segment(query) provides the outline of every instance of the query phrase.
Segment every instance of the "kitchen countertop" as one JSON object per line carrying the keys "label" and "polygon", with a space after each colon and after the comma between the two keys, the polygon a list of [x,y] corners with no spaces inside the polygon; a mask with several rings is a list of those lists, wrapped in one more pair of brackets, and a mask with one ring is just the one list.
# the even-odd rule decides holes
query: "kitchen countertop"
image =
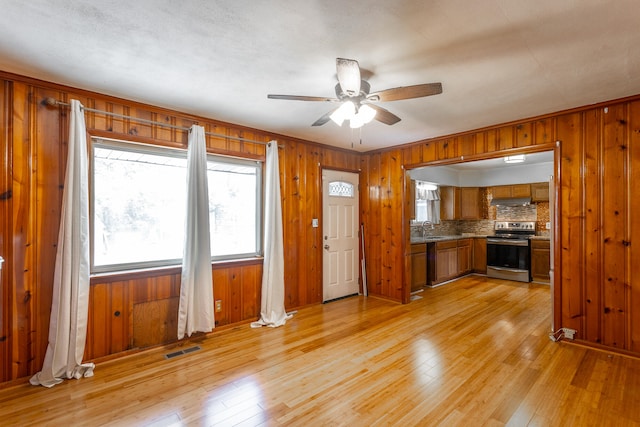
{"label": "kitchen countertop", "polygon": [[466,233],[463,235],[457,235],[435,236],[413,237],[411,239],[411,244],[431,243],[435,242],[444,241],[456,240],[470,238],[485,238],[488,236],[486,235],[472,234]]}
{"label": "kitchen countertop", "polygon": [[[491,237],[490,235],[472,234],[466,233],[463,235],[431,236],[417,237],[412,237],[410,243],[413,244],[430,243],[442,241],[446,241],[462,239],[469,238],[482,238]],[[530,240],[550,240],[550,236],[543,236],[537,235],[529,237]]]}
{"label": "kitchen countertop", "polygon": [[550,240],[550,236],[532,236],[531,235],[530,240]]}

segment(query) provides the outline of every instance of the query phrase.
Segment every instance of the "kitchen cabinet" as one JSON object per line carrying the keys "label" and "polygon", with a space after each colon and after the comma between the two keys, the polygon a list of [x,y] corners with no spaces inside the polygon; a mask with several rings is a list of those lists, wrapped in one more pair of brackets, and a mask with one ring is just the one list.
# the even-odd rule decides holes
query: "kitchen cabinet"
{"label": "kitchen cabinet", "polygon": [[455,239],[451,241],[439,242],[435,244],[436,248],[435,255],[435,282],[440,282],[448,280],[454,277],[458,274],[457,257],[457,243]]}
{"label": "kitchen cabinet", "polygon": [[442,186],[440,189],[440,194],[441,220],[455,220],[460,219],[460,188],[453,186]]}
{"label": "kitchen cabinet", "polygon": [[457,242],[457,275],[463,275],[471,272],[472,268],[472,250],[471,239],[458,239]]}
{"label": "kitchen cabinet", "polygon": [[524,198],[531,197],[531,184],[516,184],[514,185],[507,185],[497,186],[491,187],[492,195],[493,199],[520,198]]}
{"label": "kitchen cabinet", "polygon": [[427,285],[427,246],[425,242],[420,244],[411,244],[411,293],[421,289]]}
{"label": "kitchen cabinet", "polygon": [[479,187],[462,187],[459,189],[460,193],[460,212],[459,219],[482,219],[482,197],[481,199],[482,192]]}
{"label": "kitchen cabinet", "polygon": [[511,189],[512,197],[516,198],[520,198],[531,197],[531,188],[530,184],[518,184],[516,185],[510,185]]}
{"label": "kitchen cabinet", "polygon": [[540,202],[549,201],[549,183],[545,182],[540,183],[535,183],[531,184],[531,196],[532,202]]}
{"label": "kitchen cabinet", "polygon": [[487,238],[473,238],[473,263],[472,270],[477,273],[486,274],[487,270],[486,260],[487,258]]}
{"label": "kitchen cabinet", "polygon": [[482,189],[478,187],[466,187],[444,186],[440,188],[441,220],[475,219],[482,219]]}
{"label": "kitchen cabinet", "polygon": [[501,186],[495,186],[491,188],[492,195],[493,199],[499,199],[510,198],[511,196],[511,186],[505,185]]}
{"label": "kitchen cabinet", "polygon": [[427,285],[432,286],[455,278],[472,272],[472,263],[473,259],[472,255],[473,249],[472,239],[466,238],[435,242],[427,244]]}
{"label": "kitchen cabinet", "polygon": [[550,283],[550,240],[541,240],[535,239],[531,241],[531,272],[532,280],[537,282]]}

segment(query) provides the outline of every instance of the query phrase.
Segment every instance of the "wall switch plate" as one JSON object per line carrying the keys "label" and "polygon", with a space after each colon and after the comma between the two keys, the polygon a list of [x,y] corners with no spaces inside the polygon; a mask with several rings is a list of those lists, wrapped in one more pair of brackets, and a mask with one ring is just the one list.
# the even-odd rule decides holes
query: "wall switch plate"
{"label": "wall switch plate", "polygon": [[318,220],[317,218],[313,218],[312,221],[312,226],[313,228],[317,228],[319,226],[318,224]]}

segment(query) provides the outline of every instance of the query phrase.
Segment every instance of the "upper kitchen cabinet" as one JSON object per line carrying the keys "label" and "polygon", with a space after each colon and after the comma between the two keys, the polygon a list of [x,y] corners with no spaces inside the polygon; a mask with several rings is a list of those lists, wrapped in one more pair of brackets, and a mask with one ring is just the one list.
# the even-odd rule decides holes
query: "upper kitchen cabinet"
{"label": "upper kitchen cabinet", "polygon": [[471,219],[482,219],[482,190],[478,187],[460,187],[460,219],[470,220]]}
{"label": "upper kitchen cabinet", "polygon": [[526,198],[531,197],[531,184],[516,184],[514,185],[507,185],[495,186],[491,188],[492,194],[494,199],[522,198]]}
{"label": "upper kitchen cabinet", "polygon": [[440,188],[440,219],[444,220],[463,219],[482,219],[484,216],[482,206],[482,189],[479,187],[462,187],[444,186]]}
{"label": "upper kitchen cabinet", "polygon": [[410,207],[410,218],[408,218],[412,221],[416,220],[416,181],[414,180],[410,180],[410,185],[409,189],[410,193],[409,196],[409,200],[411,200]]}
{"label": "upper kitchen cabinet", "polygon": [[460,188],[453,186],[440,186],[440,206],[441,220],[456,220],[461,218],[461,207]]}
{"label": "upper kitchen cabinet", "polygon": [[456,220],[460,219],[467,220],[483,218],[482,200],[482,189],[478,187],[466,187],[440,186],[441,210],[441,220]]}
{"label": "upper kitchen cabinet", "polygon": [[532,202],[542,202],[549,201],[549,183],[545,182],[535,183],[531,184],[531,196]]}

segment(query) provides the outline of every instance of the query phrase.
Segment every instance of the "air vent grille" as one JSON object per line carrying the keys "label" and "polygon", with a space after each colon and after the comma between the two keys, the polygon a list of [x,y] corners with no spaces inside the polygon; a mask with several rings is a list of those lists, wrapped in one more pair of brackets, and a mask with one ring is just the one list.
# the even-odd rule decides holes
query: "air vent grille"
{"label": "air vent grille", "polygon": [[165,354],[165,359],[170,359],[183,355],[188,354],[201,349],[199,346],[193,346],[195,347],[191,347],[171,353]]}

